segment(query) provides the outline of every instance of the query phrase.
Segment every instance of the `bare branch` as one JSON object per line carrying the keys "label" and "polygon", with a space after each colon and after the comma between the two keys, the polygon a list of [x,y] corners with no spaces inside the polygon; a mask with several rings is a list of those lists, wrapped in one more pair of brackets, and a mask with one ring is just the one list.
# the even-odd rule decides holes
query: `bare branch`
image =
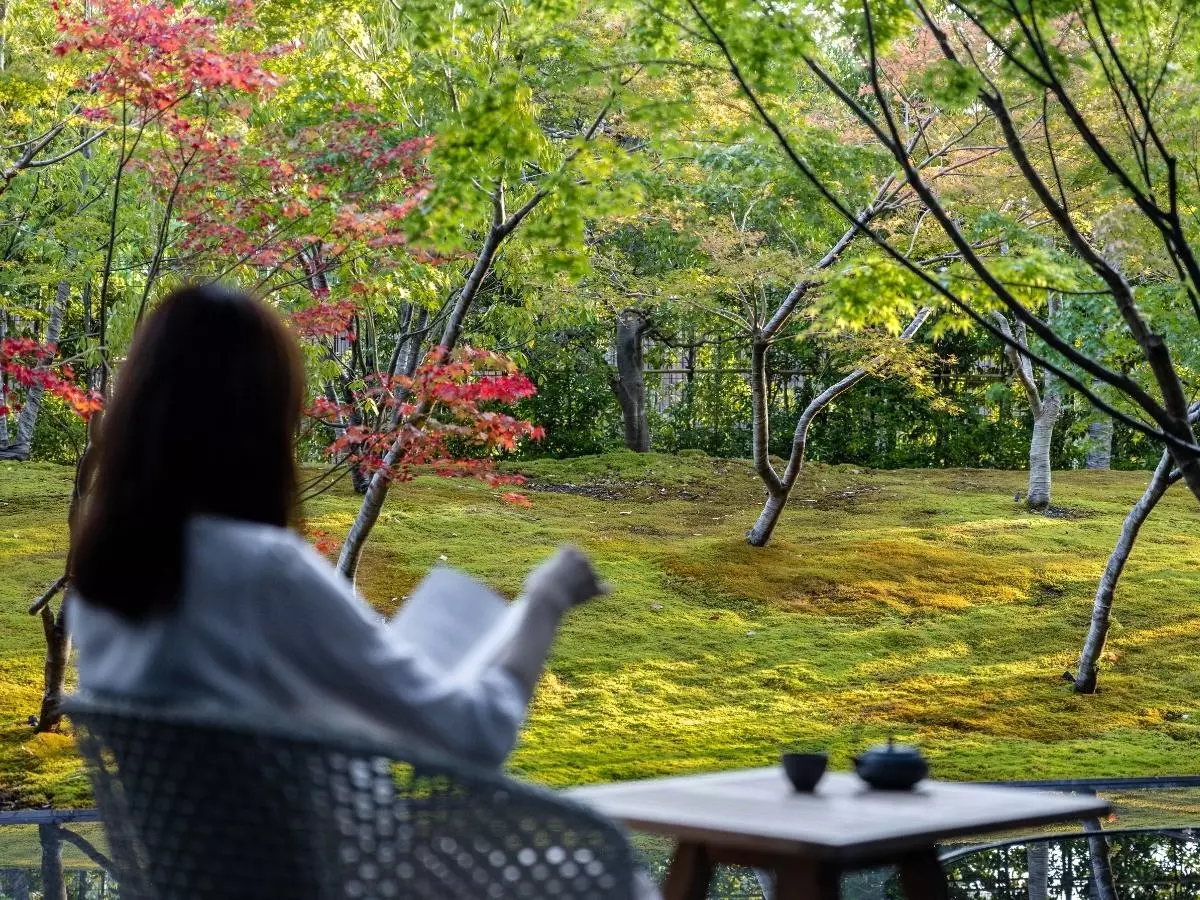
{"label": "bare branch", "polygon": [[47,588],[45,592],[32,603],[28,610],[28,615],[36,615],[40,613],[66,585],[69,579],[69,575],[65,572],[60,577]]}

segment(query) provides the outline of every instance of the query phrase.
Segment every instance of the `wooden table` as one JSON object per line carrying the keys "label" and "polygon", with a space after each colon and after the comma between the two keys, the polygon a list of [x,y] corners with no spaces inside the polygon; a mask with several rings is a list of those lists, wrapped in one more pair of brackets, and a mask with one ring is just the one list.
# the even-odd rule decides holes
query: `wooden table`
{"label": "wooden table", "polygon": [[912,900],[944,900],[949,894],[935,846],[938,840],[1107,815],[1110,804],[1093,796],[1060,794],[1026,789],[926,781],[911,792],[873,791],[853,774],[828,773],[813,794],[796,794],[778,767],[573,788],[568,794],[639,831],[673,836],[678,843],[663,890],[665,900],[703,900],[718,862],[766,869],[774,872],[777,900],[831,900],[838,897],[841,874],[850,869],[897,865],[906,896]]}

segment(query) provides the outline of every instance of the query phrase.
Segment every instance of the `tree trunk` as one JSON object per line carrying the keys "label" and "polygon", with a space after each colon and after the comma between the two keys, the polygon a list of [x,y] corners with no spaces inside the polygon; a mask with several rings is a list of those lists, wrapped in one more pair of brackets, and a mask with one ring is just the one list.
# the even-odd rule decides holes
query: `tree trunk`
{"label": "tree trunk", "polygon": [[[17,460],[28,460],[44,391],[41,385],[35,383],[29,389],[17,420],[16,440],[0,448],[0,459]],[[48,344],[57,344],[61,334],[62,323],[70,296],[70,284],[64,280],[58,283],[54,300],[50,308],[44,340]]]}
{"label": "tree trunk", "polygon": [[643,340],[648,324],[644,313],[636,309],[630,308],[622,311],[617,317],[616,334],[616,354],[617,376],[612,384],[621,408],[626,448],[637,452],[648,452],[650,448],[650,436],[645,399],[645,385],[643,349]]}
{"label": "tree trunk", "polygon": [[[360,462],[349,462],[352,489],[359,495],[364,495],[369,487],[371,473],[367,471]],[[353,403],[351,397],[352,409],[347,426],[352,427],[362,426],[364,420],[361,406]],[[363,445],[353,442],[350,446],[352,453],[360,453]]]}
{"label": "tree trunk", "polygon": [[[65,601],[55,614],[52,602],[57,591],[67,591],[72,566],[69,551],[64,573],[30,608],[29,613],[41,617],[46,645],[43,697],[37,719],[36,732],[57,731],[61,720],[61,702],[65,692],[65,683],[71,649],[70,637],[65,626]],[[91,482],[96,457],[94,451],[96,438],[104,413],[98,412],[88,422],[88,440],[76,467],[71,499],[68,510],[68,528],[72,544],[76,524]]]}
{"label": "tree trunk", "polygon": [[499,226],[493,225],[486,238],[465,283],[455,298],[440,341],[441,346],[451,349],[457,345],[468,312],[484,280],[507,233],[501,231]]}
{"label": "tree trunk", "polygon": [[1102,416],[1089,423],[1087,430],[1088,446],[1085,467],[1090,470],[1108,470],[1111,466],[1113,435],[1113,423],[1111,417]]}
{"label": "tree trunk", "polygon": [[[412,307],[408,306],[402,319],[401,327],[402,337],[398,342],[392,357],[389,374],[411,377],[420,361],[425,327],[428,317],[428,309],[420,308],[415,325],[409,332],[412,321]],[[351,480],[353,489],[357,494],[365,496],[370,489],[373,475],[360,465],[351,464]],[[363,424],[363,413],[359,406],[354,405],[348,425],[354,426]],[[390,423],[390,428],[396,428],[400,418],[398,406]],[[400,401],[402,391],[398,388],[396,392],[397,406]],[[357,450],[359,445],[352,445],[352,449]]]}
{"label": "tree trunk", "polygon": [[1088,848],[1092,874],[1091,883],[1096,900],[1120,900],[1111,868],[1110,847],[1099,820],[1090,819],[1083,822],[1084,829],[1088,836]]}
{"label": "tree trunk", "polygon": [[[882,360],[878,356],[868,365],[856,369],[814,397],[797,421],[790,455],[784,475],[779,478],[770,463],[768,450],[769,432],[766,403],[766,344],[757,340],[752,351],[751,374],[755,469],[767,488],[768,497],[757,521],[747,534],[747,541],[751,546],[763,547],[769,542],[783,509],[803,467],[806,451],[808,433],[812,420],[838,397],[868,376]],[[900,335],[902,341],[910,341],[932,314],[932,307],[927,307],[918,311]]]}
{"label": "tree trunk", "polygon": [[1029,477],[1026,504],[1030,509],[1040,511],[1048,508],[1051,501],[1051,449],[1054,430],[1061,411],[1061,396],[1057,388],[1048,387],[1034,419],[1032,435],[1029,453]]}
{"label": "tree trunk", "polygon": [[790,491],[784,491],[773,493],[769,492],[759,516],[754,525],[747,534],[747,543],[756,547],[763,547],[767,545],[786,505]]}
{"label": "tree trunk", "polygon": [[[1195,497],[1200,500],[1200,455],[1194,451],[1168,445],[1169,450],[1173,456],[1176,468],[1180,471],[1182,479]],[[1171,432],[1175,437],[1191,446],[1197,445],[1197,439],[1190,423],[1195,421],[1194,407],[1189,413],[1188,420],[1181,423],[1177,422]]]}
{"label": "tree trunk", "polygon": [[1178,476],[1172,469],[1173,457],[1165,450],[1145,490],[1125,518],[1117,543],[1109,557],[1095,594],[1089,630],[1080,656],[1075,681],[1076,692],[1087,694],[1096,693],[1099,660],[1103,652],[1110,625],[1110,613],[1117,585],[1144,522]]}
{"label": "tree trunk", "polygon": [[1016,377],[1025,392],[1033,418],[1033,428],[1029,454],[1029,478],[1026,504],[1030,509],[1040,511],[1047,509],[1051,501],[1051,472],[1050,455],[1054,428],[1061,413],[1062,405],[1062,382],[1050,372],[1044,372],[1042,390],[1038,386],[1032,361],[1027,354],[1028,341],[1026,325],[1019,320],[1013,328],[1003,313],[997,311],[992,313],[993,321],[1005,337],[1014,343],[1004,345],[1004,354],[1012,366]]}
{"label": "tree trunk", "polygon": [[61,706],[65,691],[65,683],[71,648],[71,640],[64,623],[64,604],[60,604],[57,613],[49,602],[40,611],[46,643],[46,654],[44,666],[44,691],[38,716],[37,733],[57,731],[61,722]]}
{"label": "tree trunk", "polygon": [[63,871],[61,839],[57,823],[43,823],[38,825],[39,840],[41,848],[42,900],[67,900],[66,885]]}
{"label": "tree trunk", "polygon": [[429,313],[428,309],[422,308],[417,312],[417,321],[412,327],[412,334],[406,339],[403,351],[398,360],[398,365],[396,372],[407,377],[412,377],[422,358],[422,350]]}
{"label": "tree trunk", "polygon": [[752,454],[754,467],[767,492],[767,499],[755,524],[747,534],[747,541],[751,546],[764,547],[771,537],[786,504],[791,486],[778,476],[770,459],[769,449],[770,433],[769,406],[767,398],[767,367],[770,343],[759,334],[752,344],[750,366],[750,382],[752,402]]}
{"label": "tree trunk", "polygon": [[1028,878],[1027,883],[1028,900],[1048,900],[1049,889],[1048,847],[1044,841],[1036,841],[1026,845],[1027,869]]}
{"label": "tree trunk", "polygon": [[[397,439],[384,455],[382,468],[373,474],[358,511],[340,551],[337,566],[339,572],[353,583],[363,549],[380,514],[391,484],[390,470],[398,460],[403,449],[403,440]],[[494,222],[479,252],[466,281],[455,297],[439,345],[448,350],[453,349],[460,335],[468,311],[476,296],[486,274],[490,269],[502,241],[513,229],[507,226],[514,220],[510,219],[505,222]],[[422,421],[429,412],[426,408],[414,414],[412,422]]]}

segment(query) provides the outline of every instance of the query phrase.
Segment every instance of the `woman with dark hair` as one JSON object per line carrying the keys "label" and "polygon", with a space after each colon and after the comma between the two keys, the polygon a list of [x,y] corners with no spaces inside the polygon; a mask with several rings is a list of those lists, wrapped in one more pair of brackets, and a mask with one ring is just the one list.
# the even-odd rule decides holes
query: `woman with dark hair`
{"label": "woman with dark hair", "polygon": [[562,615],[604,590],[585,556],[563,549],[526,580],[522,613],[485,661],[481,676],[466,683],[448,679],[390,631],[333,569],[292,530],[298,489],[294,445],[306,383],[300,352],[291,334],[270,307],[237,291],[208,286],[180,289],[165,300],[144,323],[119,374],[118,388],[100,426],[94,483],[73,540],[68,626],[76,645],[80,689],[95,695],[147,704],[315,720],[326,724],[417,736],[476,763],[500,765],[512,748]]}

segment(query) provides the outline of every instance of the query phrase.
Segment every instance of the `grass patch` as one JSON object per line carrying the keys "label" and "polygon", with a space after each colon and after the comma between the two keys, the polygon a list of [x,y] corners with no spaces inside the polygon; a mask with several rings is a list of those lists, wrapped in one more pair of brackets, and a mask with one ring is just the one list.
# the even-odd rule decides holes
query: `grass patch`
{"label": "grass patch", "polygon": [[[1146,526],[1122,584],[1100,695],[1079,698],[1060,677],[1074,662],[1089,613],[1091,593],[1123,517],[1146,483],[1147,472],[1056,474],[1056,499],[1073,517],[1033,515],[1011,499],[1024,485],[1023,473],[965,470],[880,472],[814,465],[805,473],[771,547],[757,551],[743,542],[763,494],[747,462],[620,453],[565,461],[539,461],[518,466],[538,484],[581,489],[532,491],[533,509],[508,506],[481,484],[423,478],[395,489],[362,565],[360,588],[373,605],[392,611],[430,565],[445,559],[515,596],[528,569],[563,541],[575,542],[592,554],[616,591],[568,620],[512,767],[525,775],[556,785],[771,763],[783,743],[820,741],[830,746],[835,766],[844,768],[863,745],[893,735],[925,746],[941,777],[980,779],[1178,774],[1200,771],[1200,610],[1200,542],[1195,501],[1181,489],[1171,494]],[[40,631],[24,607],[62,567],[70,471],[52,466],[0,463],[0,799],[25,804],[84,802],[87,790],[66,738],[33,738],[26,721],[40,693]],[[308,509],[310,523],[331,534],[345,533],[357,498],[335,492]]]}

